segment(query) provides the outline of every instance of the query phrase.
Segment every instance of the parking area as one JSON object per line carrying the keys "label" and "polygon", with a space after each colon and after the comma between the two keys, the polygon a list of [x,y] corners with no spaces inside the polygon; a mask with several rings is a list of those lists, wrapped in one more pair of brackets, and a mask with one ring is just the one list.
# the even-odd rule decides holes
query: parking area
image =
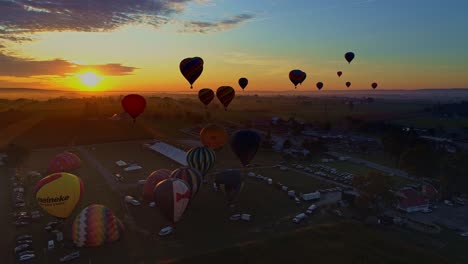
{"label": "parking area", "polygon": [[440,204],[439,206],[430,213],[416,213],[408,214],[407,217],[415,220],[423,222],[436,224],[456,231],[468,231],[468,206],[449,206],[444,204]]}

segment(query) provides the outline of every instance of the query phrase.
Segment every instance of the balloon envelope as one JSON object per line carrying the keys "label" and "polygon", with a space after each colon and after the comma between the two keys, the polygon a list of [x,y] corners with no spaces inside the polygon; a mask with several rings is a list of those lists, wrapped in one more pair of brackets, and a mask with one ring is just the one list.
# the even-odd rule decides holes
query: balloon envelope
{"label": "balloon envelope", "polygon": [[371,83],[373,84],[371,85],[373,89],[376,89],[378,85],[378,84],[374,82],[375,83]]}
{"label": "balloon envelope", "polygon": [[346,82],[346,86],[349,88],[351,86],[351,82]]}
{"label": "balloon envelope", "polygon": [[193,84],[199,77],[202,74],[204,62],[202,58],[198,57],[195,57],[191,58],[186,58],[181,61],[179,65],[179,68],[182,74],[185,78],[190,84],[192,89],[193,88]]}
{"label": "balloon envelope", "polygon": [[306,73],[300,70],[296,69],[291,71],[290,70],[289,77],[290,81],[297,87],[298,84],[302,84],[302,83],[306,78]]}
{"label": "balloon envelope", "polygon": [[46,212],[53,216],[60,218],[67,218],[72,213],[82,196],[84,186],[80,178],[72,174],[62,172],[60,173],[55,173],[45,177],[38,182],[35,187],[35,196],[38,203]]}
{"label": "balloon envelope", "polygon": [[204,89],[199,90],[198,95],[200,101],[206,106],[211,103],[214,98],[215,94],[214,94],[213,90],[212,90],[208,88],[204,88]]}
{"label": "balloon envelope", "polygon": [[212,149],[205,147],[197,147],[190,149],[187,153],[187,158],[186,156],[187,163],[190,168],[193,168],[201,172],[202,176],[204,177],[209,170],[211,170],[215,163],[216,159],[216,154]]}
{"label": "balloon envelope", "polygon": [[242,189],[243,185],[243,178],[242,178],[240,170],[230,169],[228,170],[224,170],[216,174],[215,179],[215,184],[225,193],[226,197],[229,202],[232,202]]}
{"label": "balloon envelope", "polygon": [[229,137],[226,131],[222,126],[214,124],[210,124],[203,128],[200,132],[200,140],[203,145],[212,149],[218,149],[224,146],[226,143]]}
{"label": "balloon envelope", "polygon": [[190,192],[192,198],[196,195],[201,187],[203,179],[202,178],[202,174],[197,170],[193,168],[186,167],[182,167],[175,170],[171,173],[170,178],[179,179],[184,181],[189,187]]}
{"label": "balloon envelope", "polygon": [[156,206],[167,219],[173,223],[175,223],[180,220],[188,205],[191,197],[189,186],[182,180],[173,178],[169,178],[161,182],[157,185],[154,190],[154,198],[156,202]]}
{"label": "balloon envelope", "polygon": [[49,161],[48,168],[47,170],[49,174],[59,172],[70,172],[77,169],[81,166],[81,161],[79,157],[75,154],[70,152],[65,152],[57,155]]}
{"label": "balloon envelope", "polygon": [[102,205],[96,204],[92,204],[82,210],[78,216],[75,219],[72,225],[72,239],[76,246],[81,247],[95,247],[103,245],[103,244],[113,242],[119,239],[124,230],[123,224],[121,222],[110,209]]}
{"label": "balloon envelope", "polygon": [[240,78],[238,82],[241,88],[244,89],[245,89],[245,88],[248,84],[248,79],[246,78]]}
{"label": "balloon envelope", "polygon": [[318,82],[316,85],[319,90],[321,90],[323,87],[324,86],[322,82]]}
{"label": "balloon envelope", "polygon": [[169,178],[172,172],[171,170],[165,169],[158,169],[160,170],[153,171],[147,178],[143,186],[143,199],[149,202],[150,202],[154,201],[153,196],[153,191],[156,185],[160,182],[164,180]]}
{"label": "balloon envelope", "polygon": [[130,94],[128,95],[127,95],[122,99],[121,104],[124,110],[135,120],[136,116],[137,117],[142,113],[143,113],[146,107],[146,101],[144,97],[140,95],[136,94]]}
{"label": "balloon envelope", "polygon": [[343,72],[339,71],[337,73],[338,77],[341,77],[342,73]]}
{"label": "balloon envelope", "polygon": [[228,86],[222,86],[217,89],[216,95],[218,99],[223,105],[225,109],[226,111],[228,106],[231,103],[235,96],[235,91],[232,87]]}
{"label": "balloon envelope", "polygon": [[250,162],[255,156],[257,152],[261,142],[261,137],[259,133],[253,130],[245,129],[247,130],[239,130],[234,133],[231,137],[230,145],[232,150],[239,159],[243,166],[247,166]]}
{"label": "balloon envelope", "polygon": [[345,56],[346,62],[347,60],[349,64],[354,58],[355,56],[356,55],[352,52],[347,52],[346,54],[345,52]]}

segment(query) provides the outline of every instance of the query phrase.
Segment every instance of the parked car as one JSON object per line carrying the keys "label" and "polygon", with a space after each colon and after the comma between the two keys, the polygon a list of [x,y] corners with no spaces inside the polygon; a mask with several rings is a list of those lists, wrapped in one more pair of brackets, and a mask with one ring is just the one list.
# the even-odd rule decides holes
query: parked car
{"label": "parked car", "polygon": [[424,213],[431,213],[434,211],[432,209],[426,208],[421,211]]}
{"label": "parked car", "polygon": [[29,225],[30,223],[26,221],[24,221],[18,220],[20,221],[16,221],[14,222],[16,227],[21,227]]}
{"label": "parked car", "polygon": [[19,245],[20,244],[31,244],[34,242],[31,240],[17,240],[17,244]]}
{"label": "parked car", "polygon": [[318,207],[314,204],[313,204],[307,208],[306,213],[307,214],[312,214],[317,208]]}
{"label": "parked car", "polygon": [[35,254],[25,254],[21,256],[20,256],[18,260],[21,262],[29,260],[35,258]]}
{"label": "parked car", "polygon": [[449,206],[454,206],[453,202],[449,200],[444,200],[444,204],[445,204]]}
{"label": "parked car", "polygon": [[18,254],[19,257],[27,254],[34,254],[36,253],[32,250],[23,250],[25,251],[20,251]]}
{"label": "parked car", "polygon": [[168,226],[160,230],[159,235],[160,236],[166,236],[172,233],[173,229],[171,226]]}
{"label": "parked car", "polygon": [[21,208],[25,206],[26,204],[23,202],[19,202],[15,204],[16,209],[17,208]]}
{"label": "parked car", "polygon": [[46,225],[45,229],[48,233],[49,232],[53,230],[58,226],[58,222],[50,222]]}
{"label": "parked car", "polygon": [[298,215],[297,215],[293,218],[293,222],[297,224],[301,222],[306,218],[306,214],[302,213]]}
{"label": "parked car", "polygon": [[456,204],[461,205],[465,205],[466,203],[463,199],[459,198],[455,198],[454,201]]}
{"label": "parked car", "polygon": [[468,237],[468,231],[464,232],[462,232],[461,231],[460,236],[464,237]]}
{"label": "parked car", "polygon": [[126,202],[131,204],[135,206],[139,206],[140,204],[140,202],[133,197],[128,195],[126,197],[125,195],[125,200]]}
{"label": "parked car", "polygon": [[17,242],[19,240],[32,239],[32,235],[27,234],[25,235],[21,235],[17,237]]}
{"label": "parked car", "polygon": [[70,261],[72,260],[80,257],[80,255],[79,251],[74,251],[76,252],[73,252],[65,256],[60,258],[60,262],[65,262]]}
{"label": "parked car", "polygon": [[14,253],[19,253],[19,252],[27,249],[31,249],[33,247],[29,244],[21,244],[17,246],[16,246],[14,250],[16,252]]}

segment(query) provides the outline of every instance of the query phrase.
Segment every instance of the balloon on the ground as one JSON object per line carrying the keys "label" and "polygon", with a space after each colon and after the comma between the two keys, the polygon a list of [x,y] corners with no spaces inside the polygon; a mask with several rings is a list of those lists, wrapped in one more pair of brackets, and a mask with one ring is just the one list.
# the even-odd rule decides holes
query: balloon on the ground
{"label": "balloon on the ground", "polygon": [[123,108],[133,119],[135,121],[136,118],[143,113],[146,107],[146,101],[144,97],[140,95],[136,94],[131,94],[127,95],[122,99],[121,104]]}
{"label": "balloon on the ground", "polygon": [[371,83],[373,84],[371,85],[373,89],[376,89],[378,85],[378,84],[374,82],[375,83]]}
{"label": "balloon on the ground", "polygon": [[324,84],[322,82],[318,82],[316,85],[316,87],[319,89],[317,90],[321,90],[323,88]]}
{"label": "balloon on the ground", "polygon": [[238,81],[239,84],[242,89],[244,90],[248,84],[248,79],[243,77],[244,78],[240,78]]}
{"label": "balloon on the ground", "polygon": [[351,82],[346,82],[346,86],[349,88],[351,86]]}
{"label": "balloon on the ground", "polygon": [[243,179],[240,170],[230,169],[228,170],[224,170],[216,174],[215,179],[215,184],[225,193],[227,201],[231,202],[235,199],[242,189],[243,185]]}
{"label": "balloon on the ground", "polygon": [[55,173],[45,177],[37,183],[34,189],[36,199],[40,207],[53,216],[60,218],[67,218],[72,212],[82,197],[84,186],[80,178],[72,174],[62,172],[60,173]]}
{"label": "balloon on the ground", "polygon": [[179,68],[182,74],[185,78],[190,84],[190,88],[192,89],[193,88],[193,84],[199,77],[202,74],[204,62],[202,58],[198,57],[194,57],[192,58],[186,58],[181,61],[179,65]]}
{"label": "balloon on the ground", "polygon": [[211,103],[214,98],[215,94],[214,94],[213,90],[212,90],[208,88],[204,88],[200,90],[199,89],[198,96],[200,101],[206,106],[207,106]]}
{"label": "balloon on the ground", "polygon": [[210,148],[215,150],[218,149],[222,148],[226,143],[229,137],[224,127],[214,124],[209,124],[200,131],[200,140],[203,145]]}
{"label": "balloon on the ground", "polygon": [[153,199],[153,191],[156,185],[160,182],[164,180],[169,178],[172,172],[171,170],[165,169],[158,169],[160,170],[153,171],[147,178],[143,186],[143,199],[149,202],[155,201]]}
{"label": "balloon on the ground", "polygon": [[81,247],[95,247],[116,241],[120,238],[124,230],[124,227],[122,223],[114,214],[110,209],[102,205],[96,204],[92,204],[82,210],[78,216],[75,219],[72,225],[72,239],[76,246]]}
{"label": "balloon on the ground", "polygon": [[70,152],[65,152],[57,155],[49,161],[48,168],[47,170],[49,174],[59,172],[69,172],[73,171],[77,169],[81,166],[81,161],[79,157],[75,154]]}
{"label": "balloon on the ground", "polygon": [[345,58],[348,63],[352,63],[350,62],[355,58],[355,54],[352,52],[348,52],[346,53],[345,54]]}
{"label": "balloon on the ground", "polygon": [[197,194],[201,187],[203,181],[202,176],[202,175],[197,169],[193,168],[186,167],[182,167],[175,170],[171,173],[170,178],[179,179],[184,181],[189,187],[192,199]]}
{"label": "balloon on the ground", "polygon": [[230,144],[232,150],[239,159],[243,166],[247,166],[255,156],[257,152],[261,142],[261,137],[259,133],[253,130],[245,129],[247,130],[239,130],[234,133],[231,137]]}
{"label": "balloon on the ground", "polygon": [[234,98],[235,96],[235,91],[232,87],[228,86],[222,86],[217,89],[216,95],[218,99],[223,105],[225,109],[226,111],[227,109],[227,108]]}
{"label": "balloon on the ground", "polygon": [[190,189],[186,182],[182,180],[173,178],[169,178],[161,182],[155,187],[154,192],[154,198],[156,202],[156,206],[166,218],[170,221],[175,224],[180,220],[188,205],[190,201],[191,197]]}
{"label": "balloon on the ground", "polygon": [[196,147],[191,149],[187,152],[187,156],[186,158],[188,166],[197,170],[202,173],[203,178],[207,173],[208,171],[212,169],[215,163],[216,159],[216,153],[211,149],[207,147]]}
{"label": "balloon on the ground", "polygon": [[289,77],[290,81],[294,84],[295,88],[296,88],[298,84],[302,84],[302,83],[306,78],[306,73],[300,70],[296,69],[291,71],[290,70]]}
{"label": "balloon on the ground", "polygon": [[338,77],[341,77],[342,73],[342,71],[338,71],[337,73]]}

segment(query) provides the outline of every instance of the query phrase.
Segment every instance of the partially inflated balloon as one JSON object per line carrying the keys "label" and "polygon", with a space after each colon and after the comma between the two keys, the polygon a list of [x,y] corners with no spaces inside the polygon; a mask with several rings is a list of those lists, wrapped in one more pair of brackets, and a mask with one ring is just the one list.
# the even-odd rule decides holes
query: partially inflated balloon
{"label": "partially inflated balloon", "polygon": [[51,215],[60,218],[66,218],[71,214],[81,198],[83,191],[83,183],[80,178],[72,174],[61,172],[63,173],[55,173],[45,177],[38,182],[35,187],[35,196],[38,203],[43,209]]}
{"label": "partially inflated balloon", "polygon": [[149,202],[155,201],[153,199],[153,191],[156,185],[160,182],[164,180],[169,178],[172,172],[171,170],[165,169],[158,169],[160,170],[153,171],[147,178],[144,185],[143,186],[143,199]]}
{"label": "partially inflated balloon", "polygon": [[156,202],[156,206],[167,219],[173,223],[178,222],[181,218],[187,207],[190,201],[191,196],[190,189],[186,182],[182,180],[173,178],[169,178],[161,182],[155,187],[154,192],[154,198]]}
{"label": "partially inflated balloon", "polygon": [[238,82],[241,88],[244,89],[245,89],[245,88],[248,84],[248,79],[246,78],[240,78]]}
{"label": "partially inflated balloon", "polygon": [[346,82],[346,86],[349,88],[351,86],[351,82]]}
{"label": "partially inflated balloon", "polygon": [[241,191],[243,186],[243,181],[240,170],[230,169],[228,170],[224,170],[216,174],[215,179],[215,183],[225,194],[228,202],[232,202]]}
{"label": "partially inflated balloon", "polygon": [[81,247],[95,247],[118,240],[124,231],[124,227],[120,220],[116,217],[112,211],[108,208],[98,204],[92,204],[82,210],[78,216],[75,219],[72,226],[72,239],[76,246]]}
{"label": "partially inflated balloon", "polygon": [[226,111],[228,106],[231,103],[235,96],[235,91],[232,87],[228,86],[222,86],[217,89],[216,95],[218,99],[223,105],[225,109]]}
{"label": "partially inflated balloon", "polygon": [[210,148],[215,150],[218,149],[222,148],[226,143],[229,137],[226,131],[222,126],[214,124],[210,124],[203,128],[200,132],[200,140],[203,145]]}
{"label": "partially inflated balloon", "polygon": [[57,155],[49,162],[48,169],[47,168],[48,173],[65,172],[70,172],[77,169],[81,166],[81,161],[79,157],[75,154],[70,152],[65,152]]}
{"label": "partially inflated balloon", "polygon": [[253,130],[245,129],[247,130],[239,130],[234,133],[231,138],[231,142],[230,143],[232,151],[234,152],[241,162],[243,166],[247,166],[250,162],[255,156],[257,152],[261,142],[261,137],[259,133]]}
{"label": "partially inflated balloon", "polygon": [[289,77],[290,81],[294,84],[295,88],[296,88],[298,84],[302,84],[302,83],[306,78],[306,73],[300,70],[296,69],[291,71],[290,70]]}
{"label": "partially inflated balloon", "polygon": [[316,85],[316,87],[319,89],[317,90],[321,90],[323,87],[324,86],[322,82],[318,82]]}
{"label": "partially inflated balloon", "polygon": [[345,54],[345,58],[348,63],[352,63],[350,62],[354,59],[355,55],[353,52],[348,52]]}
{"label": "partially inflated balloon", "polygon": [[204,88],[204,89],[199,90],[198,95],[200,101],[206,106],[207,106],[211,103],[214,98],[215,94],[214,94],[213,90],[212,90],[208,88]]}
{"label": "partially inflated balloon", "polygon": [[192,198],[196,195],[201,187],[203,179],[202,178],[202,174],[196,169],[194,168],[182,167],[177,169],[172,172],[170,178],[173,178],[182,180],[186,183],[188,184]]}
{"label": "partially inflated balloon", "polygon": [[371,83],[373,84],[371,85],[373,89],[376,89],[378,85],[378,84],[374,82],[375,83]]}
{"label": "partially inflated balloon", "polygon": [[187,152],[187,157],[186,157],[189,167],[192,168],[196,169],[201,172],[204,177],[208,171],[214,166],[216,159],[216,154],[212,149],[205,147],[196,147],[191,149]]}
{"label": "partially inflated balloon", "polygon": [[140,95],[136,94],[131,94],[127,95],[122,99],[121,104],[124,110],[132,117],[134,121],[139,115],[143,113],[146,107],[146,101],[144,97]]}
{"label": "partially inflated balloon", "polygon": [[339,71],[337,73],[338,77],[341,77],[342,73],[343,72]]}
{"label": "partially inflated balloon", "polygon": [[195,57],[191,58],[186,58],[180,62],[179,67],[180,70],[182,74],[190,84],[192,86],[189,88],[193,88],[193,84],[199,77],[202,74],[204,62],[202,58],[198,57]]}

